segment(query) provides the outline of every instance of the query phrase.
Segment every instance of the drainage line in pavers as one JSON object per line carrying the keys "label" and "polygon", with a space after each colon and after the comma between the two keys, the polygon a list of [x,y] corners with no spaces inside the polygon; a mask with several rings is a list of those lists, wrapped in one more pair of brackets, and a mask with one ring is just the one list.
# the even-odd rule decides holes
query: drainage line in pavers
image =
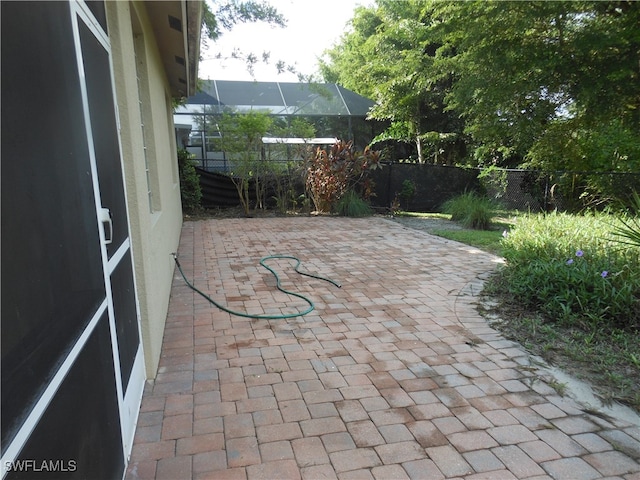
{"label": "drainage line in pavers", "polygon": [[264,263],[271,259],[291,259],[297,262],[294,268],[297,273],[313,278],[322,280],[331,283],[337,287],[341,288],[340,284],[328,278],[319,276],[298,270],[301,262],[297,257],[286,255],[272,255],[264,257],[260,260],[260,265],[270,271],[276,279],[276,288],[286,294],[297,297],[305,301],[309,306],[305,311],[297,313],[272,315],[255,315],[231,310],[220,304],[194,286],[187,278],[184,273],[178,260],[176,253],[172,253],[175,263],[183,278],[189,287],[220,309],[230,314],[247,318],[264,319],[283,319],[292,318],[305,315],[313,311],[315,307],[312,301],[303,295],[293,292],[288,291],[281,287],[280,278],[274,270]]}

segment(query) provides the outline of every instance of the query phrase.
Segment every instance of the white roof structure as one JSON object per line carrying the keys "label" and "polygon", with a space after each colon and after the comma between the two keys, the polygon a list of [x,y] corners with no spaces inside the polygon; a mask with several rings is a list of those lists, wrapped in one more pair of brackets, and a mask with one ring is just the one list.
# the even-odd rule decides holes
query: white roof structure
{"label": "white roof structure", "polygon": [[331,145],[337,142],[339,140],[333,137],[313,138],[296,138],[294,137],[288,138],[262,137],[262,143],[267,144],[304,144],[327,145]]}

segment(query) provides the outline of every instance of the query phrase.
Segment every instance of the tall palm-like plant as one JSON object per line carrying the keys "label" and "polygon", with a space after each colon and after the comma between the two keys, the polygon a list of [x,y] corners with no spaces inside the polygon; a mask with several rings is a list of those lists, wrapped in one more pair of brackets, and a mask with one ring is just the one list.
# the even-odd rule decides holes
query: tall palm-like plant
{"label": "tall palm-like plant", "polygon": [[616,238],[614,240],[620,243],[640,247],[640,194],[634,191],[632,199],[632,207],[634,211],[630,217],[624,217],[619,219],[620,223],[614,227],[613,234]]}

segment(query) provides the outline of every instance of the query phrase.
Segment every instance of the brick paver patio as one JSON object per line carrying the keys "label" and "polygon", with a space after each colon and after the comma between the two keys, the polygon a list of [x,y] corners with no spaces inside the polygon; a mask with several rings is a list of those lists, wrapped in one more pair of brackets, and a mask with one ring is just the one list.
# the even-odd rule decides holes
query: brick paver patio
{"label": "brick paver patio", "polygon": [[317,309],[303,317],[273,320],[246,319],[223,312],[189,289],[176,269],[158,376],[146,385],[127,478],[184,479],[351,479],[536,478],[575,479],[615,478],[640,480],[640,425],[632,420],[594,414],[577,400],[557,395],[533,360],[519,345],[505,339],[477,313],[476,304],[483,280],[500,260],[478,250],[407,228],[383,218],[305,218],[219,219],[184,223],[178,257],[188,278],[201,290],[232,309],[258,314],[290,313],[305,303],[276,291],[274,278],[258,264],[264,255],[285,254],[300,257],[303,270],[340,281],[342,288],[294,273],[290,259],[269,262],[279,273],[284,287],[310,297]]}

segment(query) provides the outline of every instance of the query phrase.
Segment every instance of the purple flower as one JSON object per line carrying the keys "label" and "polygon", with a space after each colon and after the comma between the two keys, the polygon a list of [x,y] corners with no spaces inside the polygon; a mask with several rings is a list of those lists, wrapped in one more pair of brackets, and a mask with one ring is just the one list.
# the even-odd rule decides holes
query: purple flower
{"label": "purple flower", "polygon": [[606,278],[608,275],[608,271],[604,270],[606,271],[602,271],[601,276],[602,278]]}
{"label": "purple flower", "polygon": [[566,262],[567,265],[570,265],[574,263],[574,260],[572,259],[568,259]]}
{"label": "purple flower", "polygon": [[577,250],[576,252],[576,256],[578,257],[582,257],[584,254],[585,253],[581,250]]}
{"label": "purple flower", "polygon": [[506,230],[504,230],[502,234],[503,237],[506,238],[508,237],[508,231]]}

